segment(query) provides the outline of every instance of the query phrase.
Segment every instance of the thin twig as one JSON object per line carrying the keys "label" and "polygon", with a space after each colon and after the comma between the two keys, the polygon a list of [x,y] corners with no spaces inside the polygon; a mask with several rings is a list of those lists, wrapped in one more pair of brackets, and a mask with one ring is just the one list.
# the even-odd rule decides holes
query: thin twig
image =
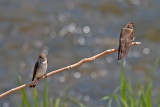
{"label": "thin twig", "polygon": [[[10,90],[5,92],[0,95],[0,99],[1,98],[10,94],[21,89],[26,88],[24,87],[29,87],[29,86],[34,84],[40,81],[41,80],[53,75],[57,73],[59,73],[67,70],[81,66],[83,63],[90,62],[96,60],[96,59],[109,54],[113,53],[118,52],[118,49],[110,49],[108,50],[107,50],[94,56],[87,58],[85,58],[80,61],[76,63],[63,68],[61,68],[57,70],[52,71],[39,79],[40,80],[36,80],[30,83],[24,84],[15,88],[11,89]],[[132,45],[139,45],[142,43],[138,42],[133,42]]]}

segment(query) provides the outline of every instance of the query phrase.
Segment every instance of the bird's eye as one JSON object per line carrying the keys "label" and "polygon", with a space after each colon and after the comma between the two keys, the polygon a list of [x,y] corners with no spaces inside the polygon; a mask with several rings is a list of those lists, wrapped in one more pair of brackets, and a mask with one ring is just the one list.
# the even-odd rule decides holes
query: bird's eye
{"label": "bird's eye", "polygon": [[39,58],[42,58],[40,55]]}

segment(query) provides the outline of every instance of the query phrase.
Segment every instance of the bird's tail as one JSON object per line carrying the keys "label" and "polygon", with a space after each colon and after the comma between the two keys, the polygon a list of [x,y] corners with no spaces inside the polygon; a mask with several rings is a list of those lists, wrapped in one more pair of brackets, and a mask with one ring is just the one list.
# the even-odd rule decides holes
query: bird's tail
{"label": "bird's tail", "polygon": [[122,60],[126,57],[121,53],[118,53],[118,59],[116,60]]}
{"label": "bird's tail", "polygon": [[[31,88],[35,88],[36,84],[34,84],[32,85],[28,86]],[[32,81],[34,81],[34,78],[32,78]]]}
{"label": "bird's tail", "polygon": [[32,85],[28,86],[31,88],[35,88],[36,84]]}
{"label": "bird's tail", "polygon": [[120,51],[120,49],[118,49],[118,60],[121,60],[125,58],[125,52]]}

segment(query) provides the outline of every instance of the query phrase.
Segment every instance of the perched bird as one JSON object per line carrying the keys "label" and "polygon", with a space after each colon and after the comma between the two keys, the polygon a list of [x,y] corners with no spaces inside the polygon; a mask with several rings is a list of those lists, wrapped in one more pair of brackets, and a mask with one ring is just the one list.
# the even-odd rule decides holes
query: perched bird
{"label": "perched bird", "polygon": [[[40,53],[40,54],[36,63],[35,64],[33,74],[32,81],[33,81],[37,78],[38,79],[44,75],[45,75],[46,71],[47,71],[48,61],[45,53]],[[30,88],[33,88],[37,85],[35,84],[33,85],[31,85]]]}
{"label": "perched bird", "polygon": [[129,51],[131,45],[134,37],[134,24],[131,22],[130,22],[123,28],[122,28],[119,41],[118,57],[118,60],[124,59],[127,55]]}

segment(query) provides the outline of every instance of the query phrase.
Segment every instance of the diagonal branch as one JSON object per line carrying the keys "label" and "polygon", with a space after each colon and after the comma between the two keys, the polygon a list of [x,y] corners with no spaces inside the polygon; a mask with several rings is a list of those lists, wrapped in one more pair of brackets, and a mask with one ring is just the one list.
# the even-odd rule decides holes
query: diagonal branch
{"label": "diagonal branch", "polygon": [[[36,80],[30,83],[24,84],[15,88],[11,89],[10,90],[5,92],[0,95],[0,99],[1,98],[10,94],[14,92],[30,86],[31,85],[35,84],[35,83],[39,82],[39,81],[44,79],[57,73],[59,73],[67,70],[81,66],[83,63],[90,62],[96,60],[96,59],[109,54],[113,53],[118,52],[118,49],[110,49],[108,50],[107,50],[96,55],[88,58],[85,58],[80,61],[76,63],[63,68],[61,68],[57,70],[52,71],[47,74],[39,79],[40,80]],[[139,45],[142,43],[140,42],[134,42],[133,41],[132,46],[135,45]]]}

